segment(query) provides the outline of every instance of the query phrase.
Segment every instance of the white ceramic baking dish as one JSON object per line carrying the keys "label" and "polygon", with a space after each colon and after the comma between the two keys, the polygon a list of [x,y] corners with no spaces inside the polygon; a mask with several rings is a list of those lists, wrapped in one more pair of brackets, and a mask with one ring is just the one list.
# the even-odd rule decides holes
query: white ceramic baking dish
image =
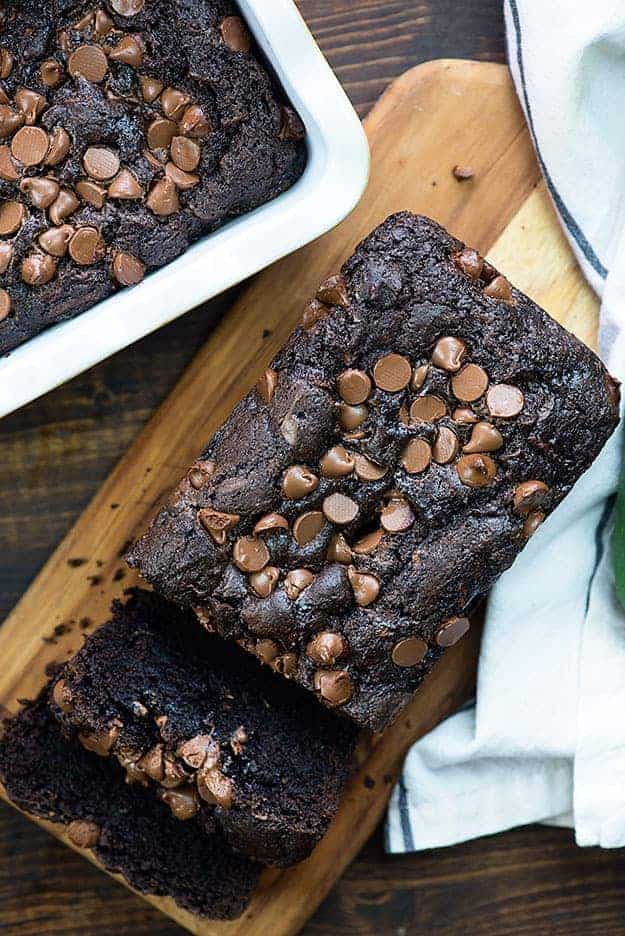
{"label": "white ceramic baking dish", "polygon": [[146,278],[140,285],[116,294],[72,320],[59,324],[30,340],[0,360],[0,417],[9,413],[154,330],[326,232],[344,218],[357,203],[367,183],[369,163],[368,146],[361,123],[306,26],[292,0],[239,0],[240,8],[286,92],[307,127],[308,159],[304,175],[289,191],[256,210],[233,221],[195,244],[183,256]]}

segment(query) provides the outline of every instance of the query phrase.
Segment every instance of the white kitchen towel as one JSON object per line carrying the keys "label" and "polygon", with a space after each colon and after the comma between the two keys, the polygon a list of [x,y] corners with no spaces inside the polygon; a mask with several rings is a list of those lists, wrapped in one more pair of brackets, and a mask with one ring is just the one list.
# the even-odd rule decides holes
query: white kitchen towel
{"label": "white kitchen towel", "polygon": [[[618,429],[592,468],[581,478],[565,502],[542,525],[514,565],[495,587],[489,600],[479,666],[476,704],[450,718],[412,747],[391,801],[387,821],[387,849],[400,852],[445,845],[539,820],[573,825],[579,845],[625,846],[625,615],[615,596],[610,551],[613,506],[620,467],[623,432]],[[625,0],[547,0],[508,0],[504,3],[510,68],[531,132],[539,162],[564,229],[585,274],[601,299],[600,346],[603,357],[614,376],[625,377]]]}

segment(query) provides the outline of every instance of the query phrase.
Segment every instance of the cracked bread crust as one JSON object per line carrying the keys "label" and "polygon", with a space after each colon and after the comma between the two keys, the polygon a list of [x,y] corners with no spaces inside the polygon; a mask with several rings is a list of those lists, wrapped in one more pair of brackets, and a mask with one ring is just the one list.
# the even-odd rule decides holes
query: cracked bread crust
{"label": "cracked bread crust", "polygon": [[194,607],[204,626],[239,642],[271,666],[365,726],[380,730],[394,718],[444,651],[468,630],[468,610],[485,594],[600,451],[618,421],[618,388],[597,357],[480,257],[428,218],[402,213],[389,218],[360,244],[339,275],[325,282],[305,310],[303,321],[255,388],[237,406],[127,558],[158,590],[178,603]]}

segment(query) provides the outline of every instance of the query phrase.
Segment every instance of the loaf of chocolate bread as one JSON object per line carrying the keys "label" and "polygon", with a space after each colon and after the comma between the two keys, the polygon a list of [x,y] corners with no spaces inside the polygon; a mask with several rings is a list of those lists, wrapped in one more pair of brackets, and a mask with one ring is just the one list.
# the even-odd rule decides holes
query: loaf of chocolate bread
{"label": "loaf of chocolate bread", "polygon": [[96,631],[59,674],[52,693],[52,708],[64,727],[89,750],[104,756],[113,755],[126,770],[129,782],[148,785],[180,819],[207,814],[233,848],[266,864],[289,865],[306,857],[327,828],[335,812],[349,769],[357,730],[345,720],[321,708],[309,694],[276,676],[239,648],[202,631],[191,611],[175,607],[152,593],[136,591],[126,604],[115,604],[112,621]]}
{"label": "loaf of chocolate bread", "polygon": [[121,874],[136,890],[147,894],[172,897],[180,906],[196,914],[216,919],[231,919],[242,913],[258,880],[260,866],[230,850],[216,822],[206,813],[199,813],[185,822],[178,821],[165,804],[140,785],[124,783],[125,775],[115,760],[100,758],[64,736],[48,707],[47,689],[38,699],[5,724],[4,736],[0,742],[0,776],[9,796],[19,808],[38,817],[66,826],[69,839],[79,847],[91,849],[107,870]]}
{"label": "loaf of chocolate bread", "polygon": [[0,355],[54,323],[75,316],[118,289],[138,283],[146,273],[170,262],[201,236],[282,193],[300,177],[305,161],[304,128],[267,70],[237,7],[228,0],[6,0],[1,9],[0,73]]}
{"label": "loaf of chocolate bread", "polygon": [[469,629],[469,608],[484,595],[599,452],[618,420],[618,388],[597,357],[482,258],[429,219],[404,213],[391,216],[360,244],[340,273],[323,283],[287,345],[213,438],[127,558],[161,593],[182,605],[194,607],[206,627],[240,643],[283,675],[311,689],[325,704],[342,710],[360,724],[381,730],[406,703],[442,653]]}

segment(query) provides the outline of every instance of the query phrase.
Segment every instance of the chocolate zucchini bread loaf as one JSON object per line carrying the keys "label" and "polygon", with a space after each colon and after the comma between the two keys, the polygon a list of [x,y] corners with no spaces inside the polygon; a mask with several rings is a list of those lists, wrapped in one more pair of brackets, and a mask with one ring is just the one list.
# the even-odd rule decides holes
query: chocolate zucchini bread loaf
{"label": "chocolate zucchini bread loaf", "polygon": [[112,621],[98,630],[63,669],[52,690],[53,710],[70,735],[77,735],[87,749],[102,755],[114,755],[125,769],[130,782],[149,785],[179,819],[205,814],[220,828],[231,847],[266,864],[289,865],[306,857],[326,830],[334,814],[349,770],[356,732],[345,720],[320,708],[309,694],[277,677],[248,654],[199,628],[192,613],[172,606],[152,593],[137,591],[126,605],[116,604]]}
{"label": "chocolate zucchini bread loaf", "polygon": [[168,263],[204,234],[282,193],[301,175],[305,159],[304,128],[266,70],[247,29],[230,0],[8,0],[1,6],[0,67],[0,353],[5,353],[51,324],[74,316],[120,288],[135,284],[148,272]]}
{"label": "chocolate zucchini bread loaf", "polygon": [[79,744],[65,738],[49,710],[46,690],[38,699],[6,724],[5,734],[0,744],[0,777],[11,799],[22,809],[34,815],[66,826],[69,839],[80,847],[89,848],[109,871],[122,874],[132,886],[143,893],[171,897],[182,907],[196,914],[216,919],[232,919],[243,911],[259,876],[260,866],[230,851],[217,825],[207,813],[199,814],[185,822],[177,821],[167,806],[139,785],[125,783],[123,772],[114,759],[104,759],[89,753]]}
{"label": "chocolate zucchini bread loaf", "polygon": [[406,703],[440,655],[466,633],[471,604],[484,595],[599,452],[618,421],[618,388],[597,357],[480,257],[427,218],[404,213],[390,217],[359,245],[340,273],[326,281],[304,311],[303,322],[253,390],[237,406],[127,558],[159,591],[179,603],[194,607],[205,626],[239,642],[284,675],[314,691],[320,700],[374,729],[382,729]]}

